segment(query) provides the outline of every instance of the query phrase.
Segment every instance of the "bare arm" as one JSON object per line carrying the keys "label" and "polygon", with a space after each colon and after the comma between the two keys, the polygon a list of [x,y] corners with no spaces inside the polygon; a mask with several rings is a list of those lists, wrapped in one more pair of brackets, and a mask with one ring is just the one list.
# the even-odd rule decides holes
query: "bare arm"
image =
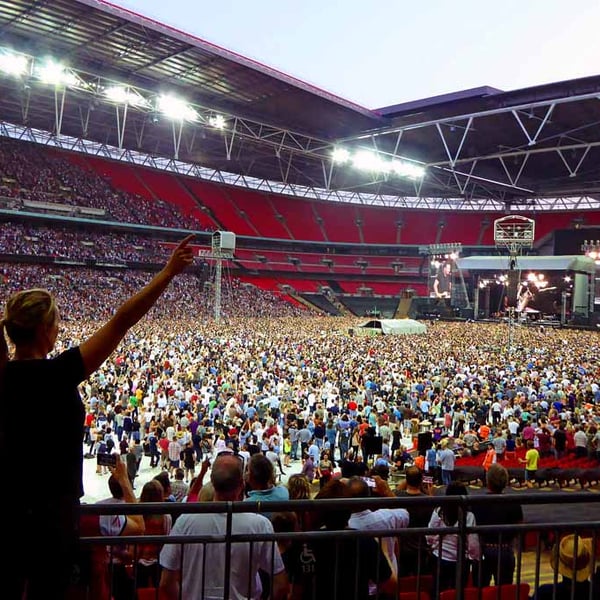
{"label": "bare arm", "polygon": [[285,571],[281,572],[273,575],[272,582],[272,596],[273,600],[284,600],[287,598],[289,591],[289,587],[287,575]]}
{"label": "bare arm", "polygon": [[210,461],[206,458],[202,463],[201,469],[199,474],[196,478],[193,484],[190,488],[188,492],[188,496],[193,494],[195,495],[199,494],[201,489],[202,489],[203,485],[204,478],[208,469],[210,465]]}
{"label": "bare arm", "polygon": [[[117,455],[117,462],[115,468],[109,467],[111,473],[119,483],[123,492],[123,500],[127,503],[138,503],[130,481],[127,474],[127,467]],[[127,519],[125,527],[122,532],[122,535],[140,535],[144,534],[145,526],[143,515],[127,515]]]}
{"label": "bare arm", "polygon": [[163,568],[161,573],[160,586],[159,588],[160,592],[159,598],[162,600],[176,600],[179,598],[180,586],[180,572]]}
{"label": "bare arm", "polygon": [[95,371],[115,349],[129,329],[139,321],[150,309],[174,277],[193,261],[192,251],[188,244],[194,236],[190,234],[176,248],[164,268],[141,290],[125,302],[108,322],[98,330],[87,340],[81,344],[80,349],[84,365],[86,378]]}

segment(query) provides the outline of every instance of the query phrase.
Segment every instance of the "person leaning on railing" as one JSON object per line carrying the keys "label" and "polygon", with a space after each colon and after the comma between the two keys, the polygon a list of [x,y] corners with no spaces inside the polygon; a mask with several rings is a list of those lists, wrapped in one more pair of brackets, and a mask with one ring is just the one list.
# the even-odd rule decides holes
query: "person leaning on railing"
{"label": "person leaning on railing", "polygon": [[[62,598],[71,579],[77,552],[80,505],[82,494],[84,407],[77,387],[105,362],[128,332],[152,307],[174,278],[194,261],[189,243],[193,236],[188,236],[177,246],[166,265],[145,287],[122,304],[111,319],[80,344],[48,359],[58,339],[60,318],[55,299],[47,290],[31,289],[16,293],[9,297],[0,326],[0,462],[5,465],[7,478],[20,481],[20,502],[16,504],[4,530],[4,541],[10,550],[4,562],[3,593],[7,598],[19,598],[26,589],[28,600]],[[52,407],[52,419],[61,425],[62,433],[53,437],[53,468],[40,469],[34,478],[22,478],[21,464],[34,464],[39,458],[38,444],[22,444],[22,431],[14,422],[14,410],[23,404],[23,399],[39,394],[42,389],[44,406]],[[14,358],[8,362],[8,350],[4,336],[4,329],[15,348]],[[51,494],[39,494],[39,489],[53,490]],[[15,448],[19,449],[19,461],[14,460]]]}

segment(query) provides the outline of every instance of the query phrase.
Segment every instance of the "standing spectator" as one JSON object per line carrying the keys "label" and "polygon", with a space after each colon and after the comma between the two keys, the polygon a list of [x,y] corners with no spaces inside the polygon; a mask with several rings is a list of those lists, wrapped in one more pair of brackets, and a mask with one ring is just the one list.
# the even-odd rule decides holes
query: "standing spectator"
{"label": "standing spectator", "polygon": [[[248,496],[245,501],[263,502],[274,501],[284,501],[289,500],[289,494],[288,489],[284,486],[275,484],[275,471],[272,463],[267,457],[262,454],[254,454],[249,461],[247,471],[247,482],[249,487]],[[263,512],[269,518],[271,514]]]}
{"label": "standing spectator", "polygon": [[[467,581],[470,561],[479,561],[481,556],[478,534],[468,534],[465,555],[461,561],[458,552],[459,543],[458,534],[443,534],[439,535],[428,535],[427,540],[432,550],[434,571],[434,580],[437,584],[437,592],[456,587],[457,562],[463,564],[462,581],[464,585]],[[435,509],[428,524],[428,528],[438,528],[459,527],[460,508],[458,504],[449,504]],[[446,487],[446,496],[467,496],[467,490],[463,483],[454,482]],[[465,518],[465,527],[474,527],[476,523],[472,512],[467,511]]]}
{"label": "standing spectator", "polygon": [[169,442],[168,446],[169,468],[170,476],[174,476],[176,471],[180,466],[182,447],[176,437],[172,437],[174,438]]}
{"label": "standing spectator", "polygon": [[[393,509],[361,510],[353,512],[348,522],[350,528],[361,530],[382,530],[386,529],[393,531],[409,527],[409,515],[406,509],[400,508]],[[363,478],[353,476],[348,483],[350,497],[357,498],[367,498],[372,496],[381,497],[394,497],[394,493],[390,489],[386,481],[379,477],[374,478],[376,486],[371,495],[371,489]],[[398,564],[395,550],[396,538],[393,536],[379,538],[379,545],[390,566],[395,581],[398,575]],[[370,584],[369,588],[370,595],[374,596],[377,592],[377,588],[374,584]]]}
{"label": "standing spectator", "polygon": [[334,465],[330,458],[330,455],[328,451],[323,451],[321,458],[317,467],[317,476],[319,479],[321,489],[331,478],[333,474],[334,469]]}
{"label": "standing spectator", "polygon": [[567,438],[565,428],[565,422],[561,421],[557,429],[556,428],[552,435],[555,455],[557,459],[563,458],[566,452]]}
{"label": "standing spectator", "polygon": [[[20,597],[26,588],[28,600],[62,597],[71,577],[78,544],[79,504],[83,491],[82,479],[84,407],[79,396],[78,385],[92,374],[114,351],[129,329],[147,313],[175,276],[193,261],[192,249],[187,247],[193,236],[188,236],[177,246],[165,267],[140,291],[124,303],[109,321],[83,342],[51,358],[46,358],[55,347],[59,331],[59,312],[54,298],[47,290],[31,289],[13,294],[7,301],[0,329],[0,375],[2,379],[0,423],[0,460],[9,469],[6,474],[9,479],[19,478],[19,465],[11,459],[15,447],[20,447],[20,459],[23,464],[33,464],[37,459],[38,448],[36,444],[22,445],[21,433],[13,424],[9,414],[33,385],[37,388],[43,382],[45,403],[53,408],[53,418],[62,425],[64,433],[56,438],[53,451],[61,460],[61,469],[43,469],[33,478],[21,483],[22,498],[5,529],[5,542],[10,549],[5,564],[6,571],[12,575],[3,582],[3,593],[10,598]],[[14,360],[9,361],[4,335],[4,329],[15,348]],[[52,494],[39,495],[39,489],[54,490]]]}
{"label": "standing spectator", "polygon": [[[399,576],[407,576],[424,574],[432,572],[426,540],[424,534],[412,534],[402,537],[399,541],[398,564]],[[406,469],[405,485],[404,489],[399,489],[394,493],[398,497],[420,497],[431,496],[433,491],[431,484],[423,485],[423,472],[416,466],[411,466]],[[427,528],[431,515],[431,507],[412,503],[408,506],[409,520],[409,528]]]}
{"label": "standing spectator", "polygon": [[[375,539],[363,537],[355,539],[344,538],[336,540],[322,538],[309,544],[309,554],[314,561],[315,585],[319,597],[333,600],[355,598],[369,598],[369,582],[373,583],[378,594],[395,594],[396,582],[387,559]],[[320,519],[326,531],[342,531],[348,528],[348,523],[351,515],[349,507],[322,510]],[[346,483],[334,478],[317,494],[316,499],[341,499],[350,497],[350,491]]]}
{"label": "standing spectator", "polygon": [[[183,544],[166,544],[160,554],[160,563],[163,568],[160,586],[161,598],[172,600],[180,598],[220,597],[260,599],[262,590],[258,570],[272,574],[271,592],[273,600],[283,600],[287,595],[287,578],[278,548],[270,542],[232,543],[231,548],[231,564],[236,566],[230,570],[229,591],[224,595],[225,545],[217,543],[185,545],[185,553]],[[241,461],[233,455],[224,455],[216,458],[211,473],[211,482],[214,488],[214,500],[228,502],[241,500],[244,487]],[[174,525],[170,535],[224,535],[227,525],[227,515],[201,514],[182,514]],[[271,523],[263,515],[251,513],[234,513],[232,520],[232,533],[237,534],[272,534],[273,530]]]}
{"label": "standing spectator", "polygon": [[496,455],[496,462],[501,462],[503,461],[506,449],[506,440],[503,436],[502,429],[497,429],[494,437],[492,441],[492,445]]}
{"label": "standing spectator", "polygon": [[174,480],[171,484],[171,490],[174,497],[177,502],[182,502],[189,492],[189,488],[188,484],[184,482],[184,469],[178,467],[175,471],[175,476]]}
{"label": "standing spectator", "polygon": [[306,455],[304,463],[302,467],[301,474],[306,477],[311,484],[315,478],[316,470],[314,461],[311,455]]}
{"label": "standing spectator", "polygon": [[[516,538],[516,533],[504,533],[499,535],[489,531],[480,535],[482,560],[473,568],[473,581],[476,586],[481,587],[489,586],[493,576],[496,585],[512,584],[516,561],[514,545]],[[523,513],[520,504],[506,504],[498,505],[492,502],[484,504],[478,504],[472,509],[478,526],[497,525],[503,524],[508,525],[521,523],[523,519]],[[486,482],[489,496],[501,495],[508,484],[509,478],[507,470],[501,464],[495,463],[490,466],[487,475]]]}
{"label": "standing spectator", "polygon": [[[108,546],[108,568],[110,572],[106,574],[111,586],[112,597],[116,600],[128,600],[132,595],[134,584],[128,569],[132,557],[126,544],[121,544]],[[111,469],[112,474],[108,481],[111,497],[100,501],[96,504],[111,504],[132,503],[136,502],[127,468],[122,461],[118,460],[115,469]],[[136,535],[144,532],[143,516],[139,515],[131,515],[127,517],[116,515],[100,515],[100,533],[105,536]],[[127,477],[127,484],[122,480]]]}
{"label": "standing spectator", "polygon": [[196,453],[192,442],[188,441],[186,445],[183,449],[181,455],[184,471],[185,469],[185,480],[188,484],[194,477],[195,471],[196,457]]}
{"label": "standing spectator", "polygon": [[158,445],[158,440],[155,432],[151,431],[148,435],[148,439],[150,458],[150,467],[154,468],[158,466],[160,461],[160,453]]}
{"label": "standing spectator", "polygon": [[575,453],[576,457],[580,458],[584,458],[588,456],[588,438],[585,432],[580,425],[575,425],[574,429],[575,431],[574,436]]}
{"label": "standing spectator", "polygon": [[447,438],[443,438],[440,443],[440,449],[437,455],[437,461],[440,466],[442,483],[445,485],[449,485],[452,481],[455,464],[455,458],[454,451],[449,446],[449,442]]}
{"label": "standing spectator", "polygon": [[[141,543],[136,547],[131,548],[130,553],[137,558],[136,572],[136,587],[158,587],[160,579],[160,568],[158,560],[161,544],[147,544]],[[145,535],[169,535],[172,525],[172,518],[170,514],[145,514],[143,517],[144,521]],[[164,492],[162,485],[156,480],[151,480],[144,484],[140,497],[140,502],[163,502]]]}
{"label": "standing spectator", "polygon": [[528,488],[533,488],[536,473],[538,468],[539,454],[538,450],[534,446],[533,440],[528,440],[527,445],[527,450],[524,458],[520,458],[519,461],[525,464],[525,478]]}

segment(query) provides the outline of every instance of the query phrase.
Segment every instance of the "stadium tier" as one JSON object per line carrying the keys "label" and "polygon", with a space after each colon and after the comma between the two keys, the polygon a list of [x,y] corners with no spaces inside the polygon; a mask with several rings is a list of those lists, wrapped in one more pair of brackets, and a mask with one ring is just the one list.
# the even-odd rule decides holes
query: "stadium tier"
{"label": "stadium tier", "polygon": [[[299,293],[320,291],[325,284],[337,295],[353,295],[360,299],[385,296],[398,297],[407,289],[420,296],[428,296],[428,273],[423,271],[424,258],[417,255],[417,246],[456,242],[494,252],[493,223],[498,213],[436,211],[357,205],[292,198],[202,180],[178,174],[9,139],[0,140],[1,196],[22,202],[14,216],[21,210],[89,219],[204,231],[226,230],[234,232],[241,241],[228,268],[258,288],[275,291],[283,297],[282,288],[289,274],[291,288]],[[173,244],[163,239],[158,246],[143,233],[134,235],[89,229],[85,232],[46,223],[19,225],[7,215],[14,228],[3,230],[3,247],[5,252],[31,261],[31,256],[99,263],[131,264],[158,263]],[[588,211],[584,213],[536,213],[536,239],[546,240],[558,229],[571,229],[600,221],[600,214]],[[205,254],[209,251],[210,239],[200,240],[196,251]],[[361,299],[356,306],[347,306],[352,313],[364,305]],[[331,305],[326,297],[320,308]],[[335,306],[334,315],[344,310]],[[252,239],[262,247],[253,247]],[[262,276],[272,272],[273,278]]]}

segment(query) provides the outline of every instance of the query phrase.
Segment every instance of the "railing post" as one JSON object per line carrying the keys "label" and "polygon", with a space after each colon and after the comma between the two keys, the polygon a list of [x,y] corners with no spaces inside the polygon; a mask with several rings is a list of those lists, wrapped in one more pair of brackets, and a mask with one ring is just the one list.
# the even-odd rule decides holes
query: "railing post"
{"label": "railing post", "polygon": [[467,502],[467,496],[460,496],[461,502],[461,507],[459,511],[459,518],[458,522],[459,530],[457,555],[456,590],[456,600],[463,600],[463,588],[464,584],[463,580],[464,562],[468,560],[465,554],[465,548],[469,547],[466,543],[466,534]]}
{"label": "railing post", "polygon": [[232,532],[233,503],[229,500],[227,504],[226,531],[225,548],[226,552],[225,557],[223,588],[223,599],[228,600],[229,596],[231,563],[231,550],[232,544],[231,540]]}

